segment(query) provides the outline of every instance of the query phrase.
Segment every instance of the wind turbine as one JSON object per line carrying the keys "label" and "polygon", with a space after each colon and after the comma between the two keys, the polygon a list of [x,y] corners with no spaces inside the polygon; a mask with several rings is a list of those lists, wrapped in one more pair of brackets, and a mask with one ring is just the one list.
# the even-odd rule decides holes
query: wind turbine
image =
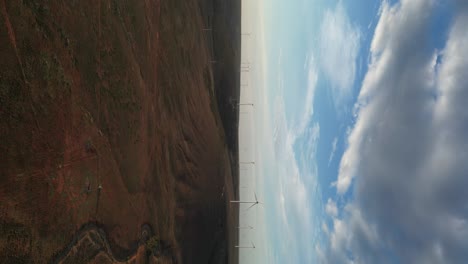
{"label": "wind turbine", "polygon": [[254,104],[252,103],[240,103],[239,100],[231,98],[229,100],[230,104],[232,104],[234,106],[252,106],[253,108]]}
{"label": "wind turbine", "polygon": [[241,69],[244,70],[250,70],[251,69],[250,64],[246,64],[245,63],[241,64]]}
{"label": "wind turbine", "polygon": [[249,162],[245,162],[241,161],[238,163],[243,164],[250,164],[255,165],[255,162],[253,161]]}
{"label": "wind turbine", "polygon": [[259,204],[264,204],[260,202],[259,202],[257,198],[256,193],[254,193],[255,199],[255,203],[254,203],[245,210],[246,211],[247,211],[253,207]]}
{"label": "wind turbine", "polygon": [[234,201],[230,201],[231,203],[246,204],[251,204],[246,210],[246,211],[255,206],[259,204],[264,204],[260,202],[259,202],[257,198],[256,193],[254,193],[255,199],[255,201],[239,201],[241,200]]}
{"label": "wind turbine", "polygon": [[240,229],[248,229],[252,230],[254,228],[251,226],[239,226],[235,228]]}
{"label": "wind turbine", "polygon": [[241,71],[244,72],[249,72],[251,68],[250,66],[250,62],[241,62]]}
{"label": "wind turbine", "polygon": [[253,242],[251,242],[252,244],[252,246],[234,246],[237,248],[244,248],[249,249],[247,248],[251,249],[255,249],[256,248]]}
{"label": "wind turbine", "polygon": [[238,106],[250,106],[254,107],[254,104],[252,103],[238,103]]}

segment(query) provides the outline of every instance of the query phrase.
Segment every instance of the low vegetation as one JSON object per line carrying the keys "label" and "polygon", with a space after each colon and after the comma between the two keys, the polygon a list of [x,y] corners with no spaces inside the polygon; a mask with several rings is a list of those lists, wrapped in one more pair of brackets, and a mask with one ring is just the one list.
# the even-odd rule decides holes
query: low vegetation
{"label": "low vegetation", "polygon": [[157,256],[160,250],[160,242],[157,236],[152,236],[151,239],[150,237],[146,243],[146,245],[147,251],[148,251],[155,256]]}

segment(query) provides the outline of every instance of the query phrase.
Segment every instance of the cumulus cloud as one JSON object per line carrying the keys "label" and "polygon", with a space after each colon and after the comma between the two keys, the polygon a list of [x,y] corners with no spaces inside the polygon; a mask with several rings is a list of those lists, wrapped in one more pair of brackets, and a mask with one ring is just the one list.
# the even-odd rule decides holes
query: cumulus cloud
{"label": "cumulus cloud", "polygon": [[[359,208],[352,205],[347,205],[343,211],[344,217],[340,218],[334,217],[332,220],[332,230],[326,233],[329,237],[329,245],[324,253],[322,249],[322,254],[318,256],[319,263],[386,263],[384,259],[381,259],[373,253],[382,246],[375,226],[369,225],[364,218],[364,217]],[[356,252],[365,252],[365,254],[353,254]],[[356,243],[357,240],[361,243]]]}
{"label": "cumulus cloud", "polygon": [[356,72],[356,61],[358,54],[360,43],[360,32],[358,28],[351,23],[341,2],[339,2],[334,10],[326,10],[320,29],[320,64],[324,74],[331,84],[332,92],[336,106],[346,101],[351,94]]}
{"label": "cumulus cloud", "polygon": [[403,0],[394,6],[386,2],[382,4],[380,16],[371,45],[371,60],[356,106],[357,119],[347,139],[348,146],[341,160],[336,188],[338,194],[344,195],[353,187],[353,197],[340,216],[333,219],[333,227],[330,231],[328,247],[322,250],[327,263],[465,263],[468,258],[468,195],[466,188],[468,184],[468,112],[466,105],[468,94],[468,30],[468,13],[466,9],[458,9],[443,50],[439,52],[426,45],[430,28],[430,19],[435,10],[433,0]]}

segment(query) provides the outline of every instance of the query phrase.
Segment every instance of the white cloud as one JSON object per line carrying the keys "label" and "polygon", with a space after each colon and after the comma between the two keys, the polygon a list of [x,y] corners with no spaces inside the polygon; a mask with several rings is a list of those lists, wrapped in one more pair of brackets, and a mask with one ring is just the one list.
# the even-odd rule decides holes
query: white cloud
{"label": "white cloud", "polygon": [[[382,115],[379,108],[385,107],[385,110],[389,111],[388,96],[394,96],[402,88],[394,75],[399,73],[408,78],[404,72],[401,72],[402,67],[413,67],[406,58],[400,58],[395,56],[395,52],[401,52],[403,56],[407,56],[408,48],[417,45],[413,42],[415,37],[422,37],[423,32],[419,32],[425,27],[423,21],[427,20],[429,11],[428,8],[430,1],[404,1],[402,11],[399,5],[391,7],[387,2],[383,2],[380,19],[377,25],[371,47],[371,64],[364,80],[356,106],[359,112],[359,116],[355,125],[348,138],[348,142],[349,146],[343,155],[340,165],[337,186],[338,191],[341,195],[347,191],[356,173],[357,168],[360,162],[360,146],[367,143],[363,141],[366,138],[368,143],[373,138],[365,137],[365,134],[373,124],[372,122],[379,119]],[[418,70],[423,66],[427,65],[418,65]],[[414,35],[408,33],[415,30]],[[413,13],[410,18],[408,13]],[[377,90],[381,93],[376,95]],[[375,121],[379,124],[382,122]]]}
{"label": "white cloud", "polygon": [[344,195],[353,187],[353,198],[338,215],[343,217],[333,219],[333,228],[330,232],[329,248],[322,250],[331,263],[393,263],[395,258],[400,263],[465,263],[468,256],[468,191],[466,193],[468,164],[468,112],[466,105],[468,94],[468,30],[468,10],[458,8],[443,51],[432,50],[427,45],[428,34],[436,34],[430,32],[431,15],[435,12],[433,0],[403,0],[394,6],[384,1],[371,47],[372,59],[362,86],[356,108],[357,120],[347,139],[348,146],[341,160],[337,184],[337,194]]}
{"label": "white cloud", "polygon": [[[380,240],[376,231],[375,227],[368,224],[363,217],[359,209],[359,208],[349,205],[344,210],[345,217],[341,218],[333,218],[333,228],[329,235],[329,246],[327,249],[327,255],[328,263],[350,263],[350,261],[355,261],[355,263],[382,263],[373,259],[373,251],[380,246]],[[355,252],[367,252],[367,254],[355,254]],[[348,258],[351,253],[352,258]],[[359,243],[355,243],[358,239]]]}
{"label": "white cloud", "polygon": [[298,120],[294,120],[294,127],[290,129],[291,133],[291,140],[294,141],[295,140],[306,132],[306,130],[310,124],[314,113],[314,102],[317,84],[318,78],[318,73],[315,60],[312,55],[308,55],[306,71],[307,71],[307,85],[305,90],[305,94],[296,99],[296,105],[303,106],[303,108],[299,107],[297,111],[303,114],[299,116]]}
{"label": "white cloud", "polygon": [[329,158],[328,165],[329,167],[331,163],[331,162],[333,159],[336,151],[338,140],[338,139],[336,136],[332,142],[332,147]]}
{"label": "white cloud", "polygon": [[326,77],[330,82],[334,99],[337,106],[341,104],[347,100],[351,94],[356,72],[356,64],[360,43],[360,30],[351,23],[341,2],[339,2],[334,10],[327,10],[320,28],[320,57],[321,67]]}
{"label": "white cloud", "polygon": [[308,73],[307,78],[308,76],[307,83],[307,92],[305,98],[304,104],[305,110],[304,108],[303,116],[300,122],[298,130],[301,134],[310,122],[313,115],[313,109],[316,87],[317,85],[318,75],[317,71],[313,57],[310,57],[309,60]]}
{"label": "white cloud", "polygon": [[336,217],[338,214],[338,209],[336,204],[333,200],[329,198],[326,205],[326,212],[329,216],[334,217]]}
{"label": "white cloud", "polygon": [[327,263],[325,254],[324,253],[321,247],[317,244],[315,246],[315,253],[317,257],[319,263]]}
{"label": "white cloud", "polygon": [[327,235],[329,234],[329,230],[328,226],[326,222],[322,222],[322,231]]}
{"label": "white cloud", "polygon": [[330,242],[331,246],[331,249],[335,252],[341,253],[345,248],[346,250],[346,245],[348,242],[350,233],[346,224],[347,223],[334,217],[333,222],[333,231],[331,234]]}

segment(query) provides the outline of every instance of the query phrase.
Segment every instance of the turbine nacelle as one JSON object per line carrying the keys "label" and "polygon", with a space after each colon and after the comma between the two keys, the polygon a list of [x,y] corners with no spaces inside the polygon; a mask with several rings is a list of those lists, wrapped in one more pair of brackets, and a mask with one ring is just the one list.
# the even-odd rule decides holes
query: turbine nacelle
{"label": "turbine nacelle", "polygon": [[264,204],[261,202],[259,202],[255,192],[254,191],[255,202],[252,202],[252,205],[247,208],[246,211],[247,211],[253,207],[259,204]]}

